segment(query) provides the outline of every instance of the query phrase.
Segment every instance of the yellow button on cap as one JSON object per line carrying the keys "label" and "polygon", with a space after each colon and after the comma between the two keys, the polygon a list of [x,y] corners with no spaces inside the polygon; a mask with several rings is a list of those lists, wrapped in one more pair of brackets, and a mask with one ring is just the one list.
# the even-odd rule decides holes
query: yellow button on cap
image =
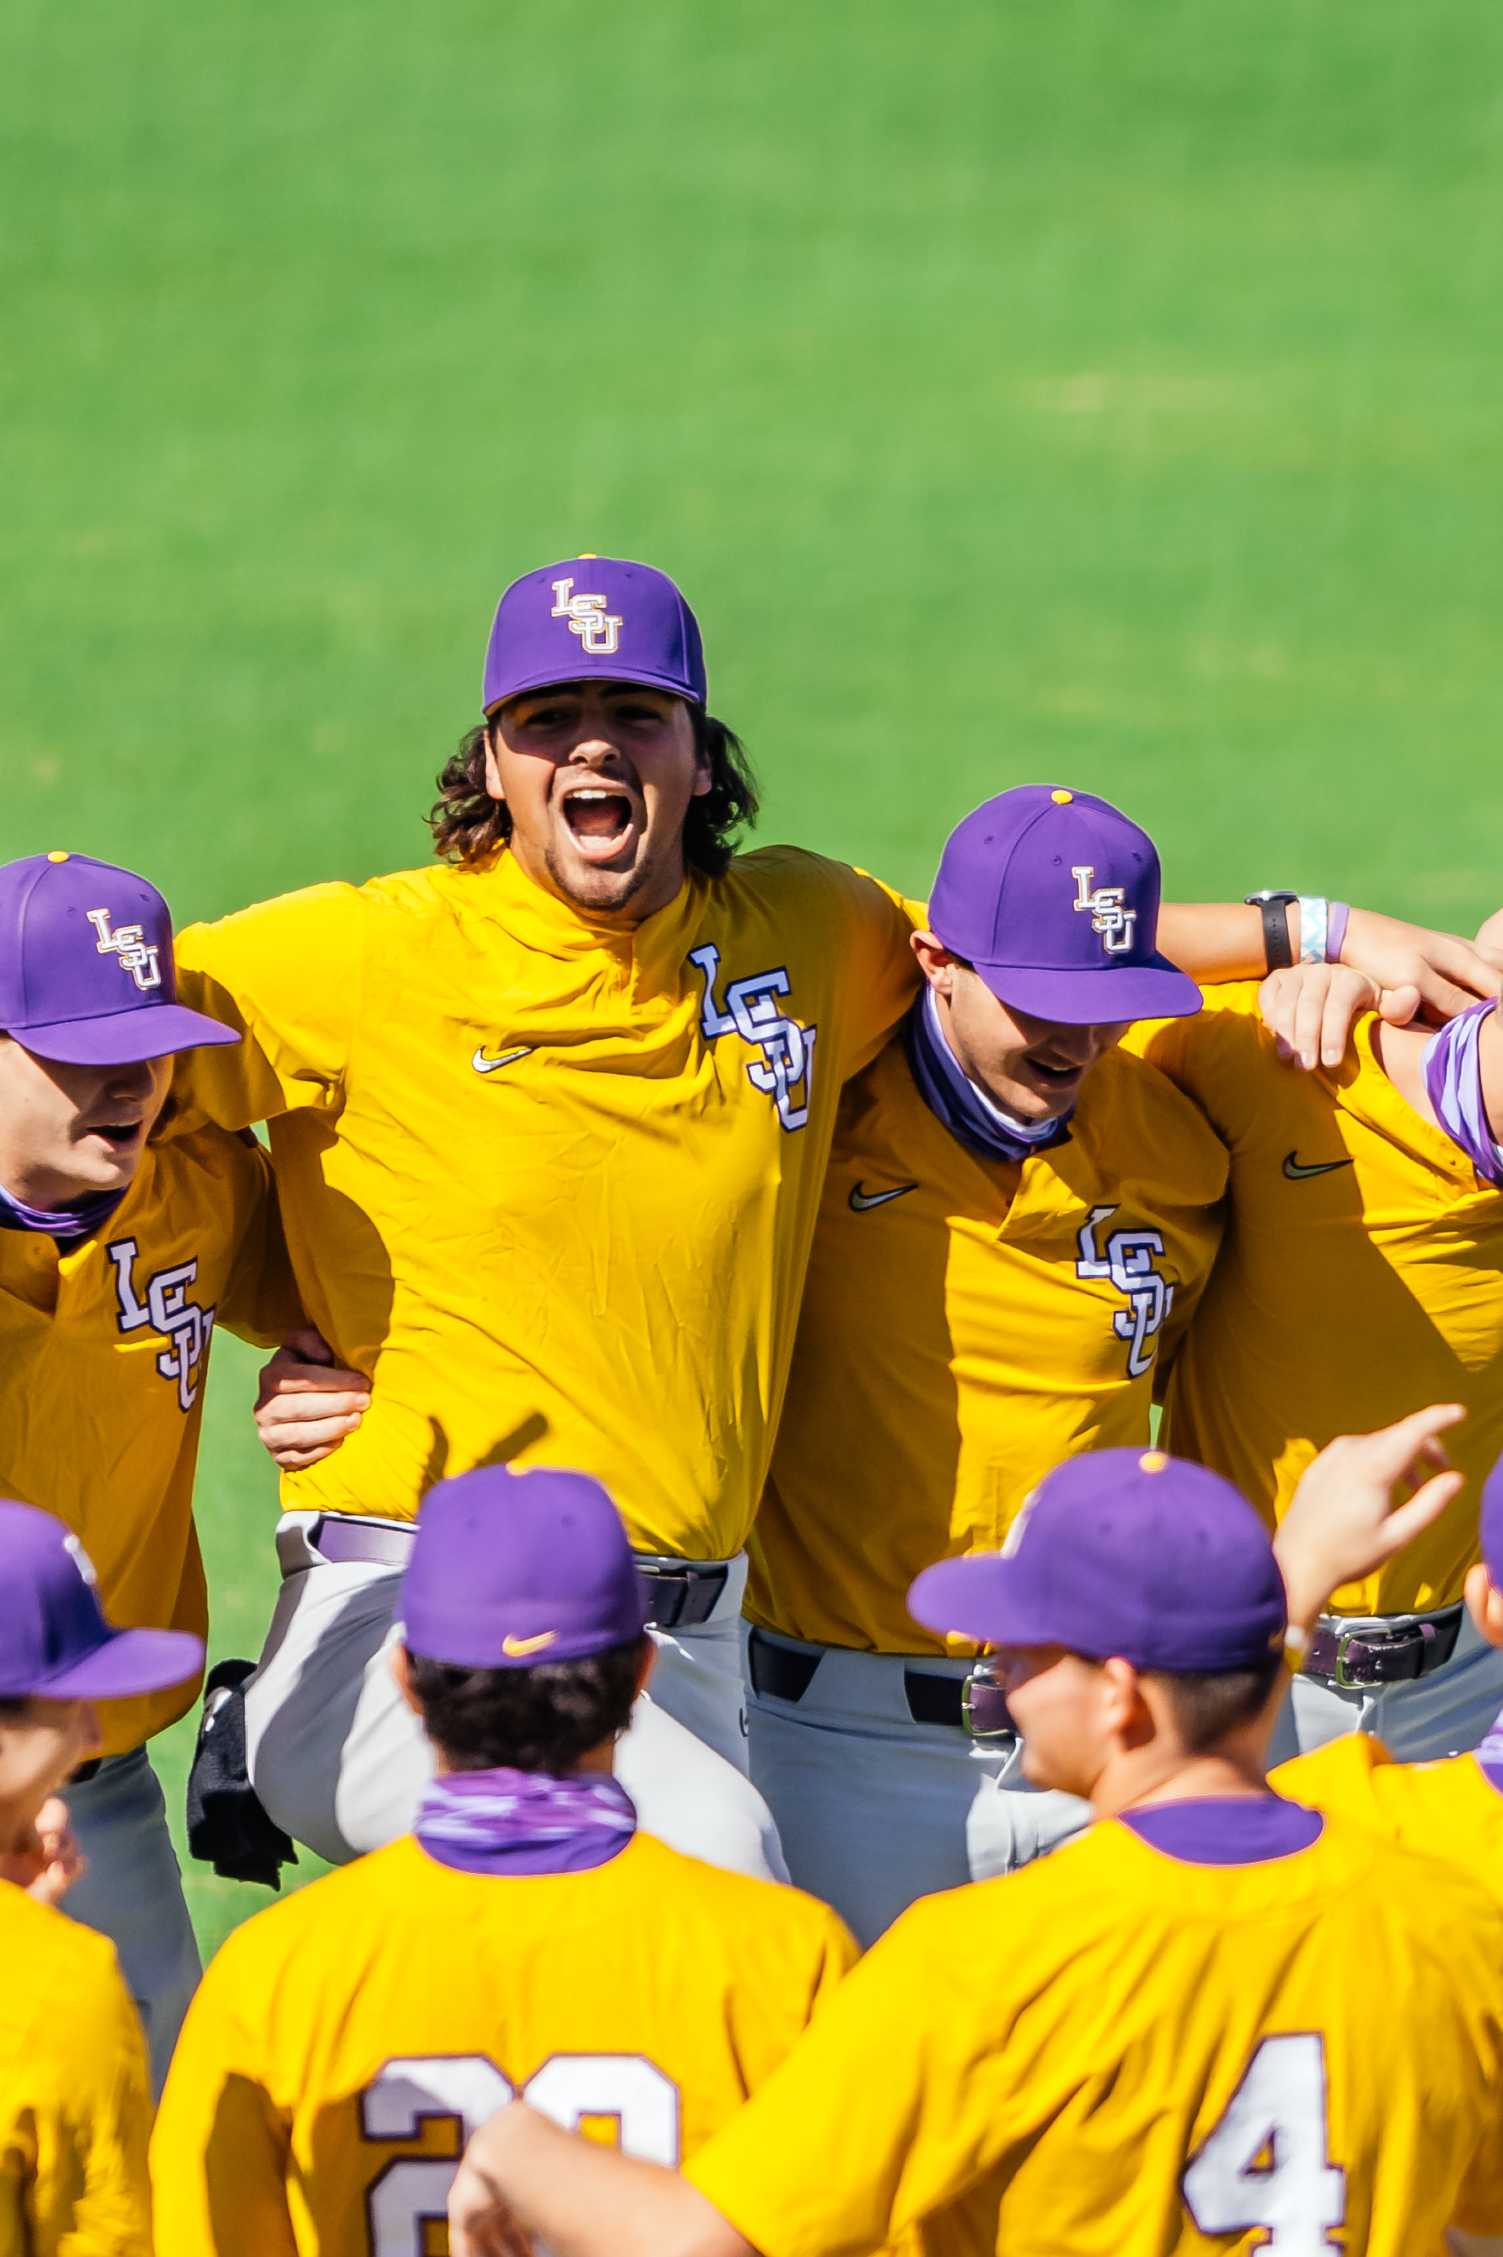
{"label": "yellow button on cap", "polygon": [[1166,1469],[1170,1461],[1166,1453],[1158,1450],[1150,1450],[1140,1456],[1139,1467],[1144,1473],[1157,1474]]}
{"label": "yellow button on cap", "polygon": [[69,852],[64,850],[50,850],[46,858],[53,863],[66,863],[70,858]]}
{"label": "yellow button on cap", "polygon": [[1069,789],[1058,788],[1051,793],[1052,802],[1058,805],[1069,804],[1072,800],[1074,795]]}

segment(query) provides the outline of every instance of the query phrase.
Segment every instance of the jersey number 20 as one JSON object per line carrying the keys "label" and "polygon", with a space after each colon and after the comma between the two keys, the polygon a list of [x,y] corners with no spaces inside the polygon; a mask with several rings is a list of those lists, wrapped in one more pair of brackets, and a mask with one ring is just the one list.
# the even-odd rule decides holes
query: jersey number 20
{"label": "jersey number 20", "polygon": [[1262,2246],[1281,2257],[1326,2257],[1337,2246],[1329,2237],[1345,2218],[1345,2172],[1329,2160],[1327,2136],[1327,2090],[1323,2039],[1312,2032],[1265,2038],[1258,2046],[1226,2110],[1184,2172],[1181,2184],[1185,2203],[1200,2233],[1211,2236],[1261,2230],[1268,2236]]}
{"label": "jersey number 20", "polygon": [[[428,2120],[458,2121],[461,2147],[479,2123],[517,2097],[569,2130],[588,2119],[615,2119],[621,2150],[640,2159],[673,2167],[680,2159],[680,2095],[673,2082],[644,2057],[626,2055],[555,2054],[519,2089],[484,2055],[393,2058],[360,2096],[361,2133],[367,2141],[384,2142],[419,2137]],[[424,2257],[426,2225],[443,2222],[456,2160],[408,2158],[393,2161],[378,2176],[365,2196],[371,2257]]]}

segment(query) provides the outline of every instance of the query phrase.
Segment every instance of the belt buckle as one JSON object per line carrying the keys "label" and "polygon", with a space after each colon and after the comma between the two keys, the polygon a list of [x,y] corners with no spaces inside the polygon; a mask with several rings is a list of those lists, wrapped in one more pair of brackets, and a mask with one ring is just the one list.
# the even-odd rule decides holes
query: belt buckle
{"label": "belt buckle", "polygon": [[1330,1682],[1342,1689],[1363,1689],[1369,1680],[1349,1674],[1347,1663],[1348,1651],[1361,1640],[1364,1634],[1354,1630],[1344,1630],[1337,1635],[1335,1662]]}
{"label": "belt buckle", "polygon": [[1006,1703],[1005,1689],[994,1668],[983,1660],[977,1660],[961,1683],[961,1709],[963,1726],[970,1738],[1001,1751],[1016,1747],[1020,1736]]}

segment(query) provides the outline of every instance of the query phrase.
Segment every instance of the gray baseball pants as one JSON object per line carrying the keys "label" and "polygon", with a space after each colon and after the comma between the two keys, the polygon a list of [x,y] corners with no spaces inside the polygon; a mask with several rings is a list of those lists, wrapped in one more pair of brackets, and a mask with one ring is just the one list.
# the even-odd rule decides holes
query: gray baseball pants
{"label": "gray baseball pants", "polygon": [[834,1905],[865,1949],[916,1897],[1015,1870],[1080,1830],[1089,1819],[1088,1805],[1068,1795],[1035,1791],[1023,1780],[1018,1748],[991,1749],[956,1725],[916,1722],[909,1706],[906,1672],[964,1679],[970,1664],[940,1658],[889,1656],[773,1638],[768,1643],[818,1662],[807,1688],[797,1701],[748,1689],[751,1776],[771,1807],[794,1883]]}
{"label": "gray baseball pants", "polygon": [[[309,1550],[306,1564],[285,1573],[259,1666],[245,1686],[247,1753],[252,1780],[267,1811],[290,1835],[333,1863],[343,1863],[410,1830],[433,1765],[427,1742],[392,1680],[388,1657],[400,1634],[393,1621],[401,1570],[387,1566],[326,1562]],[[640,1698],[617,1751],[617,1774],[635,1801],[643,1828],[678,1849],[724,1867],[786,1882],[788,1875],[771,1813],[748,1777],[738,1628],[746,1561],[736,1560],[710,1619],[693,1629],[652,1632],[659,1653],[649,1691]],[[296,1550],[286,1534],[314,1526],[317,1514],[285,1515],[280,1528],[284,1558]]]}
{"label": "gray baseball pants", "polygon": [[92,1777],[63,1790],[75,1834],[89,1867],[63,1900],[64,1911],[114,1941],[126,1984],[139,2008],[148,2041],[154,2090],[159,2094],[179,2029],[202,1969],[169,1830],[161,1788],[144,1747],[104,1760]]}

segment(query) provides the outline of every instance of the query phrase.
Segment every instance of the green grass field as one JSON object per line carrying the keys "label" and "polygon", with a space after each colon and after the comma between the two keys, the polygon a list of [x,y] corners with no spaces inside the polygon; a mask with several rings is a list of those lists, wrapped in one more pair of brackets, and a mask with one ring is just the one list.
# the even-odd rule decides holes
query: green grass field
{"label": "green grass field", "polygon": [[[1469,928],[1499,897],[1503,460],[1496,390],[1503,336],[1502,15],[1488,0],[1372,0],[1360,10],[1309,0],[961,0],[937,17],[897,0],[647,0],[631,11],[367,3],[64,11],[22,0],[0,102],[7,347],[3,359],[3,853],[66,845],[139,864],[195,916],[328,874],[355,878],[422,858],[432,774],[473,713],[490,606],[514,572],[581,548],[647,556],[680,576],[705,622],[715,707],[748,737],[768,789],[763,832],[842,851],[919,887],[948,825],[981,793],[1037,777],[1108,791],[1154,826],[1181,895],[1301,882]],[[245,1420],[254,1359],[228,1339],[218,1348],[200,1486],[219,1652],[254,1650],[268,1605],[275,1495]],[[206,1941],[263,1898],[202,1877],[191,1884]],[[175,1797],[189,1738],[180,1729],[163,1749]]]}

